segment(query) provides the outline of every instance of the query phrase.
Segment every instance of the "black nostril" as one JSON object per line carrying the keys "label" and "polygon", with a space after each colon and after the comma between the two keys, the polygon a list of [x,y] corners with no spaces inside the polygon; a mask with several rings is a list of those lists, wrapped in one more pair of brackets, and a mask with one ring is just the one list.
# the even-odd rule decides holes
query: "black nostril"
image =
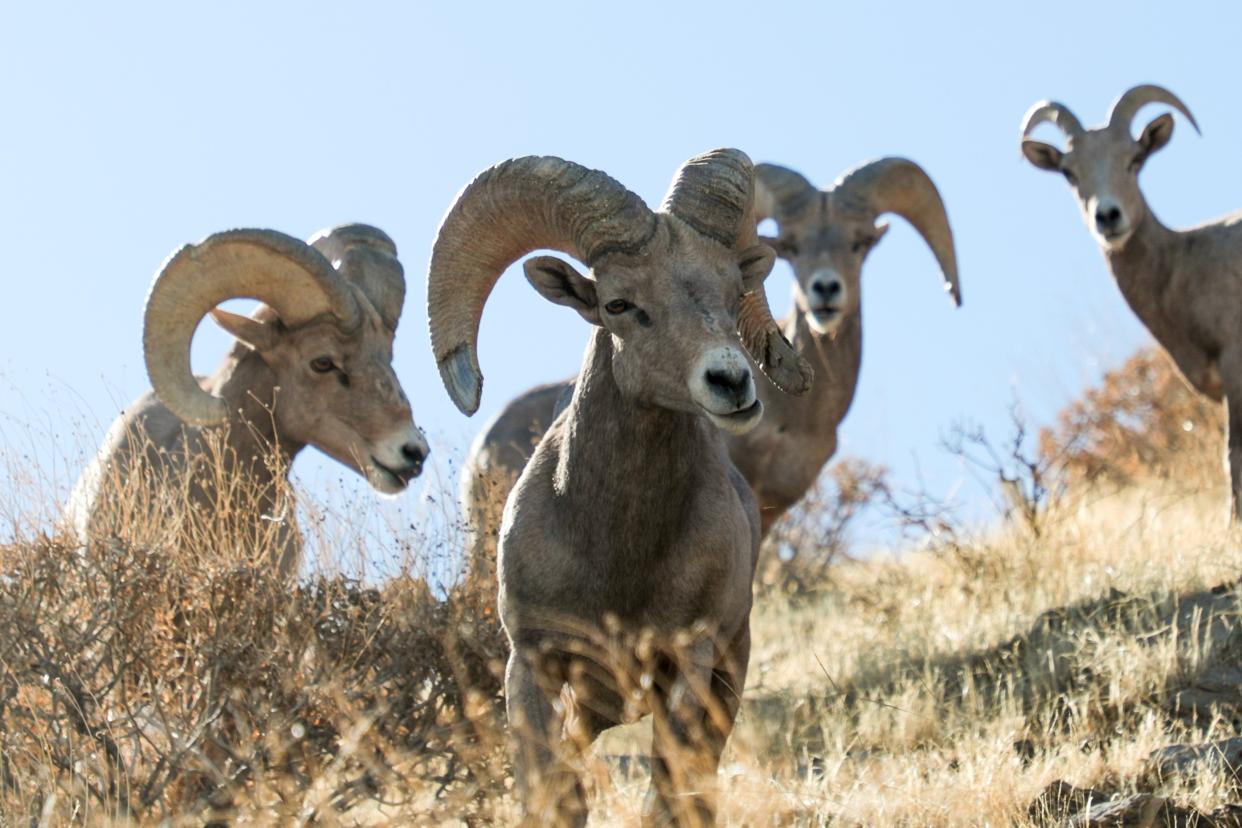
{"label": "black nostril", "polygon": [[410,443],[402,446],[401,451],[404,458],[411,464],[419,464],[423,462],[427,456],[428,452],[418,445]]}
{"label": "black nostril", "polygon": [[1113,206],[1105,210],[1101,209],[1096,211],[1096,221],[1101,226],[1113,226],[1121,219],[1121,212],[1118,207]]}
{"label": "black nostril", "polygon": [[707,384],[726,396],[739,399],[745,394],[750,376],[749,368],[744,368],[739,371],[707,370],[706,375]]}
{"label": "black nostril", "polygon": [[816,282],[812,284],[812,290],[817,294],[828,300],[836,298],[842,291],[842,284],[836,280],[825,282]]}

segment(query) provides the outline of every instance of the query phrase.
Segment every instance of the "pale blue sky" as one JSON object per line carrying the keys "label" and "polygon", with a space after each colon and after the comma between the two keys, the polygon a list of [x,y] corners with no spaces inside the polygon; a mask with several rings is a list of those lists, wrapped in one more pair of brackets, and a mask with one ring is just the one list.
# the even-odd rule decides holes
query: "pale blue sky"
{"label": "pale blue sky", "polygon": [[[539,3],[422,5],[367,3],[62,4],[9,2],[0,6],[0,239],[6,312],[0,334],[0,439],[15,440],[23,422],[55,435],[74,429],[65,409],[94,418],[92,440],[121,407],[146,389],[139,336],[143,298],[155,269],[170,250],[217,230],[239,226],[271,227],[300,236],[345,220],[376,223],[396,239],[410,284],[395,362],[445,478],[485,419],[519,391],[576,371],[588,330],[575,314],[540,300],[515,270],[502,279],[483,319],[481,359],[486,379],[481,412],[471,421],[456,413],[440,384],[426,336],[424,269],[439,220],[459,188],[492,162],[524,154],[553,154],[605,170],[655,205],[681,160],[712,147],[737,145],[757,160],[789,165],[823,186],[860,161],[895,153],[922,163],[942,190],[957,239],[965,305],[955,312],[942,294],[933,259],[913,230],[898,219],[864,270],[865,365],[856,403],[844,426],[841,452],[888,464],[907,485],[919,469],[932,491],[947,492],[967,477],[937,444],[954,421],[968,417],[1002,433],[1015,394],[1037,422],[1046,422],[1067,397],[1146,339],[1119,296],[1062,180],[1028,166],[1018,155],[1019,118],[1038,98],[1060,98],[1088,124],[1102,121],[1113,98],[1136,82],[1159,82],[1183,96],[1205,130],[1202,139],[1180,121],[1171,145],[1150,163],[1141,183],[1159,217],[1177,227],[1242,207],[1242,123],[1237,70],[1242,7],[1235,3],[1016,4],[1000,3]],[[207,323],[196,340],[195,368],[210,370],[226,340]],[[342,477],[333,463],[307,452],[297,466],[303,478]],[[789,272],[782,264],[768,284],[774,306],[788,307]],[[38,462],[56,455],[45,439],[23,435]],[[981,496],[968,481],[960,496]]]}

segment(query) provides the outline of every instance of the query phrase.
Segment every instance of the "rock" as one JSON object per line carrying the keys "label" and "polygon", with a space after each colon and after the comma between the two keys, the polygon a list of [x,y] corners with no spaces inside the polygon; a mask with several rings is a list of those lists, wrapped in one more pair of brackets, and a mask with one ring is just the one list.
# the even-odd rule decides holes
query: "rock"
{"label": "rock", "polygon": [[1242,667],[1225,664],[1216,664],[1195,677],[1192,683],[1172,694],[1165,706],[1170,713],[1189,722],[1209,722],[1218,715],[1230,717],[1242,708]]}
{"label": "rock", "polygon": [[1235,779],[1242,781],[1242,736],[1199,745],[1175,744],[1154,751],[1148,759],[1153,772],[1161,779],[1190,776],[1200,772],[1232,774]]}
{"label": "rock", "polygon": [[1094,805],[1074,816],[1067,824],[1069,828],[1159,828],[1207,828],[1214,825],[1211,819],[1195,810],[1178,806],[1164,798],[1150,794],[1136,794],[1131,796]]}
{"label": "rock", "polygon": [[1077,787],[1058,779],[1046,787],[1027,809],[1032,824],[1039,826],[1066,826],[1070,828],[1232,828],[1240,823],[1229,821],[1242,812],[1240,807],[1236,813],[1230,810],[1233,806],[1226,806],[1208,815],[1193,809],[1176,805],[1165,798],[1145,793],[1114,799],[1099,791]]}
{"label": "rock", "polygon": [[1107,800],[1107,795],[1090,789],[1078,788],[1062,780],[1056,780],[1048,785],[1033,801],[1028,809],[1028,815],[1036,825],[1060,825],[1068,818],[1094,803],[1098,803]]}

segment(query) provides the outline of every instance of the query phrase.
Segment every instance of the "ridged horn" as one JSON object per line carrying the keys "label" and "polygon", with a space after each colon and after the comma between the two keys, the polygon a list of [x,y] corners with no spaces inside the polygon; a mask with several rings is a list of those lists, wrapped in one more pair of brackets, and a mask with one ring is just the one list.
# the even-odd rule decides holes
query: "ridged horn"
{"label": "ridged horn", "polygon": [[943,200],[931,179],[919,165],[906,159],[889,157],[870,162],[846,173],[834,187],[834,193],[847,199],[860,201],[876,214],[893,213],[902,217],[917,230],[931,249],[942,271],[945,288],[956,305],[960,307],[962,300],[954,241]]}
{"label": "ridged horn", "polygon": [[1024,140],[1040,125],[1046,122],[1051,123],[1059,129],[1068,137],[1073,139],[1082,135],[1084,131],[1082,124],[1074,113],[1064,104],[1054,101],[1041,101],[1033,106],[1026,114],[1023,119],[1021,135]]}
{"label": "ridged horn", "polygon": [[815,197],[818,191],[804,176],[788,168],[768,163],[761,163],[755,166],[755,212],[756,224],[772,217],[779,222],[782,218],[798,212]]}
{"label": "ridged horn", "polygon": [[728,248],[740,250],[749,245],[754,235],[754,223],[742,220],[748,215],[753,215],[753,168],[749,158],[737,149],[716,149],[691,158],[680,167],[661,206],[662,211],[676,215],[701,235],[711,239]]}
{"label": "ridged horn", "polygon": [[1156,85],[1146,84],[1133,87],[1121,95],[1110,110],[1109,119],[1109,129],[1122,129],[1129,136],[1134,117],[1143,106],[1153,103],[1165,104],[1172,107],[1183,115],[1195,129],[1197,133],[1202,134],[1195,119],[1187,107],[1176,95],[1164,88]]}
{"label": "ridged horn", "polygon": [[224,401],[204,391],[191,372],[190,347],[194,332],[202,318],[220,303],[233,298],[254,298],[272,307],[286,326],[295,326],[329,314],[344,328],[351,329],[360,322],[360,310],[351,289],[324,256],[300,240],[272,230],[244,229],[213,234],[199,243],[184,246],[166,260],[152,283],[145,306],[143,340],[146,365],[156,395],[182,420],[193,425],[209,425],[224,421],[228,415]]}
{"label": "ridged horn", "polygon": [[[661,209],[681,219],[700,234],[740,253],[758,244],[756,229],[753,168],[748,157],[737,149],[718,149],[693,158],[681,167]],[[738,334],[744,346],[764,373],[779,389],[792,394],[802,394],[809,390],[813,377],[813,370],[796,352],[785,338],[772,316],[764,291],[761,286],[743,297],[738,317]]]}
{"label": "ridged horn", "polygon": [[321,230],[307,242],[327,258],[342,276],[359,288],[379,314],[385,326],[392,332],[396,331],[402,311],[406,290],[406,285],[403,268],[398,259],[396,245],[388,235],[374,226],[358,223],[352,223]]}
{"label": "ridged horn", "polygon": [[469,415],[478,409],[483,380],[477,357],[477,337],[483,307],[497,279],[511,263],[537,249],[556,249],[590,266],[611,253],[640,254],[656,232],[656,217],[643,201],[606,174],[556,157],[528,157],[508,160],[484,171],[460,192],[442,222],[433,248],[428,277],[428,309],[432,348],[445,386],[458,408]]}

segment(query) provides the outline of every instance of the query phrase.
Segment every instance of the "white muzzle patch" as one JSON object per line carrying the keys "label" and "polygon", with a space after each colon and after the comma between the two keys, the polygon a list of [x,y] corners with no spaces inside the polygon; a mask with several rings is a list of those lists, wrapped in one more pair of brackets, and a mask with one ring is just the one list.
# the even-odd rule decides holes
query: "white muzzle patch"
{"label": "white muzzle patch", "polygon": [[753,375],[746,357],[739,347],[719,346],[703,353],[692,370],[689,383],[692,398],[715,425],[732,433],[741,433],[750,429],[757,423],[762,413],[762,405],[757,398]]}
{"label": "white muzzle patch", "polygon": [[370,456],[365,459],[365,471],[367,480],[375,490],[391,494],[403,491],[411,481],[422,473],[424,462],[430,451],[425,436],[411,420],[407,425],[398,428],[385,437],[372,443]]}
{"label": "white muzzle patch", "polygon": [[830,335],[836,332],[844,317],[848,299],[848,289],[844,280],[834,269],[825,268],[814,271],[807,283],[807,287],[803,292],[806,304],[805,318],[813,332],[823,335]]}
{"label": "white muzzle patch", "polygon": [[1117,199],[1110,195],[1096,196],[1088,201],[1085,207],[1085,218],[1090,230],[1100,244],[1109,251],[1116,251],[1123,247],[1131,234],[1132,230],[1129,216]]}

